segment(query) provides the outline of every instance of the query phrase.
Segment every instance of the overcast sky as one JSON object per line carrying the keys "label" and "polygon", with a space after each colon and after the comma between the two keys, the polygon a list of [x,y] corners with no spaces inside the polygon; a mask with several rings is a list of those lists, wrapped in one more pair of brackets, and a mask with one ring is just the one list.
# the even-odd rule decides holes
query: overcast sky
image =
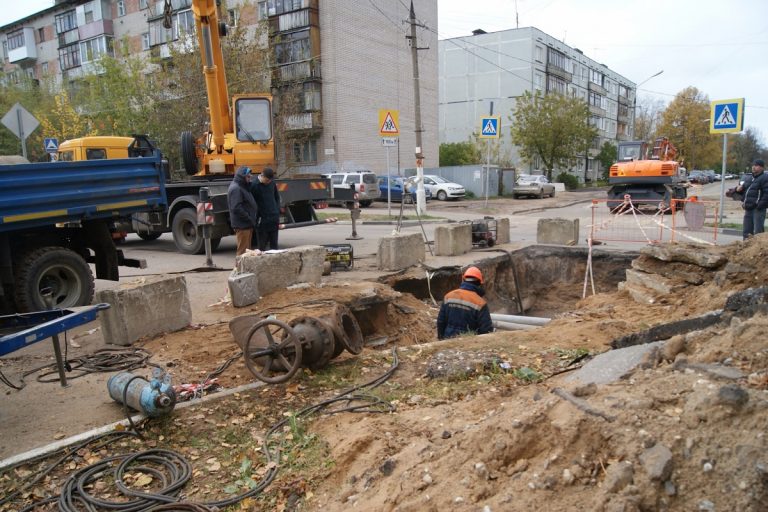
{"label": "overcast sky", "polygon": [[[473,29],[481,28],[488,32],[533,26],[583,51],[586,55],[639,84],[660,70],[665,72],[640,86],[639,99],[645,96],[670,101],[676,93],[688,86],[695,86],[712,100],[745,98],[745,126],[758,129],[764,143],[768,141],[768,0],[598,0],[438,0],[439,18],[438,33],[440,39],[469,35]],[[26,0],[14,2],[4,1],[0,15],[0,26],[53,5],[53,0]],[[392,1],[394,9],[409,0],[375,0],[377,6],[386,5],[386,1]]]}

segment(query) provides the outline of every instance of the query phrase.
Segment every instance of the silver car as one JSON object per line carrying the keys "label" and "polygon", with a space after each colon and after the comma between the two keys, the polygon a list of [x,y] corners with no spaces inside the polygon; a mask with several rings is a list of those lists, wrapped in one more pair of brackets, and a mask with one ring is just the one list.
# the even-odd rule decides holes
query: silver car
{"label": "silver car", "polygon": [[555,186],[549,182],[546,176],[540,175],[520,175],[513,189],[513,197],[516,198],[523,196],[531,196],[541,198],[545,196],[554,197],[555,195]]}

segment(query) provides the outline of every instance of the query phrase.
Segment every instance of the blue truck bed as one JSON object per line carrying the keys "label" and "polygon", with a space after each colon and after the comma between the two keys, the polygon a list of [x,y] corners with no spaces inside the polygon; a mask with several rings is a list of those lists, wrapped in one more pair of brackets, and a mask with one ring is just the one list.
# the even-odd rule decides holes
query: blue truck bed
{"label": "blue truck bed", "polygon": [[56,224],[103,218],[126,216],[137,212],[155,209],[165,209],[167,205],[160,154],[150,157],[123,159],[41,163],[0,166],[0,233]]}

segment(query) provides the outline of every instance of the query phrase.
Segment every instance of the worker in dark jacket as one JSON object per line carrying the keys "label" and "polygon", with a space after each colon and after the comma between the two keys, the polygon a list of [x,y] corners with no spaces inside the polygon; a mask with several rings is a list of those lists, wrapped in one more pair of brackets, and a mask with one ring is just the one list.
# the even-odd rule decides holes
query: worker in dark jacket
{"label": "worker in dark jacket", "polygon": [[252,175],[251,169],[247,167],[240,167],[237,171],[232,181],[229,186],[227,194],[231,227],[235,231],[237,242],[237,246],[236,255],[238,256],[244,253],[246,249],[250,249],[252,240],[253,230],[256,224],[258,211],[256,202],[250,191],[250,186]]}
{"label": "worker in dark jacket", "polygon": [[757,159],[753,163],[751,176],[747,176],[743,184],[736,188],[736,191],[742,193],[743,197],[742,207],[744,208],[743,229],[743,238],[745,239],[756,234],[764,232],[764,226],[768,204],[768,176],[764,171],[765,164],[763,159]]}
{"label": "worker in dark jacket", "polygon": [[274,170],[266,166],[258,177],[251,185],[251,191],[258,207],[258,219],[257,230],[258,248],[263,251],[269,249],[278,249],[278,237],[280,214],[280,197],[274,179]]}
{"label": "worker in dark jacket", "polygon": [[444,339],[454,337],[469,332],[480,334],[493,332],[493,326],[487,302],[482,298],[484,291],[482,287],[483,279],[481,271],[477,267],[471,266],[462,275],[463,281],[459,288],[446,294],[439,312],[437,323],[438,339]]}

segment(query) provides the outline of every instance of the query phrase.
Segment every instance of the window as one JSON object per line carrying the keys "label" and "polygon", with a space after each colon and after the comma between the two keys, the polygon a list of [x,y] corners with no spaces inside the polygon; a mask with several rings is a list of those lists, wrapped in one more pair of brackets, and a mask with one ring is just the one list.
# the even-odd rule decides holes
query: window
{"label": "window", "polygon": [[543,62],[543,48],[537,45],[535,48],[535,60],[539,62]]}
{"label": "window", "polygon": [[594,107],[602,108],[602,96],[590,90],[589,95],[589,102],[588,100],[589,105],[596,106]]}
{"label": "window", "polygon": [[569,60],[567,56],[561,52],[557,51],[552,48],[548,48],[548,64],[563,70],[568,70],[569,66]]}
{"label": "window", "polygon": [[47,62],[43,62],[41,65],[41,73],[42,75],[46,75],[48,73],[49,69],[49,63]]}
{"label": "window", "polygon": [[117,5],[117,16],[120,17],[125,15],[126,14],[125,1],[123,0],[118,0]]}
{"label": "window", "polygon": [[558,77],[552,75],[548,75],[547,80],[547,92],[555,92],[561,94],[566,94],[566,81]]}
{"label": "window", "polygon": [[45,42],[45,27],[42,27],[38,29],[38,42],[43,43],[41,42]]}
{"label": "window", "polygon": [[102,36],[99,37],[80,42],[81,62],[90,62],[98,59],[103,55],[107,54],[112,55],[112,39]]}
{"label": "window", "polygon": [[629,96],[628,92],[628,88],[624,85],[619,85],[618,91],[619,96],[627,97]]}
{"label": "window", "polygon": [[238,26],[239,18],[239,10],[237,9],[228,9],[228,22],[229,26],[233,27],[237,27]]}
{"label": "window", "polygon": [[173,39],[175,40],[182,36],[189,34],[194,34],[196,29],[195,28],[194,15],[191,10],[186,10],[178,13],[176,17],[174,17],[174,32]]}
{"label": "window", "polygon": [[93,160],[106,159],[106,150],[102,148],[86,148],[86,160]]}
{"label": "window", "polygon": [[601,86],[602,88],[604,78],[603,74],[597,70],[591,69],[590,72],[590,82],[594,83]]}
{"label": "window", "polygon": [[75,44],[59,49],[59,59],[60,67],[62,71],[74,68],[80,66],[81,62],[80,57],[80,44]]}
{"label": "window", "polygon": [[306,141],[293,141],[293,155],[294,163],[305,164],[317,163],[317,147],[316,140],[310,140]]}
{"label": "window", "polygon": [[265,98],[238,99],[235,106],[236,115],[237,138],[241,141],[261,141],[272,139],[271,128],[271,115],[269,101]]}
{"label": "window", "polygon": [[162,19],[154,20],[149,24],[150,46],[155,46],[173,40],[173,29],[165,29],[162,24]]}
{"label": "window", "polygon": [[24,34],[22,30],[20,30],[15,32],[11,33],[7,36],[8,48],[9,50],[13,50],[24,46],[25,42],[24,38]]}
{"label": "window", "polygon": [[258,18],[261,22],[268,19],[267,8],[267,2],[264,0],[258,2]]}
{"label": "window", "polygon": [[59,15],[55,16],[55,25],[57,34],[61,34],[70,30],[77,28],[76,11],[72,10]]}
{"label": "window", "polygon": [[278,64],[286,64],[310,59],[311,55],[310,50],[309,29],[282,35],[284,41],[275,45],[275,57]]}
{"label": "window", "polygon": [[139,0],[139,9],[147,9],[148,7],[148,0]]}
{"label": "window", "polygon": [[58,160],[61,161],[73,161],[74,159],[74,151],[63,151],[58,154]]}
{"label": "window", "polygon": [[321,110],[321,88],[319,83],[315,82],[305,82],[303,85],[303,109],[306,111],[312,111]]}
{"label": "window", "polygon": [[87,24],[92,22],[94,21],[93,2],[86,4],[84,8],[84,15],[85,23]]}
{"label": "window", "polygon": [[534,83],[535,89],[540,91],[543,90],[543,75],[536,73],[534,79]]}
{"label": "window", "polygon": [[142,50],[148,50],[150,47],[150,32],[146,32],[141,35]]}

